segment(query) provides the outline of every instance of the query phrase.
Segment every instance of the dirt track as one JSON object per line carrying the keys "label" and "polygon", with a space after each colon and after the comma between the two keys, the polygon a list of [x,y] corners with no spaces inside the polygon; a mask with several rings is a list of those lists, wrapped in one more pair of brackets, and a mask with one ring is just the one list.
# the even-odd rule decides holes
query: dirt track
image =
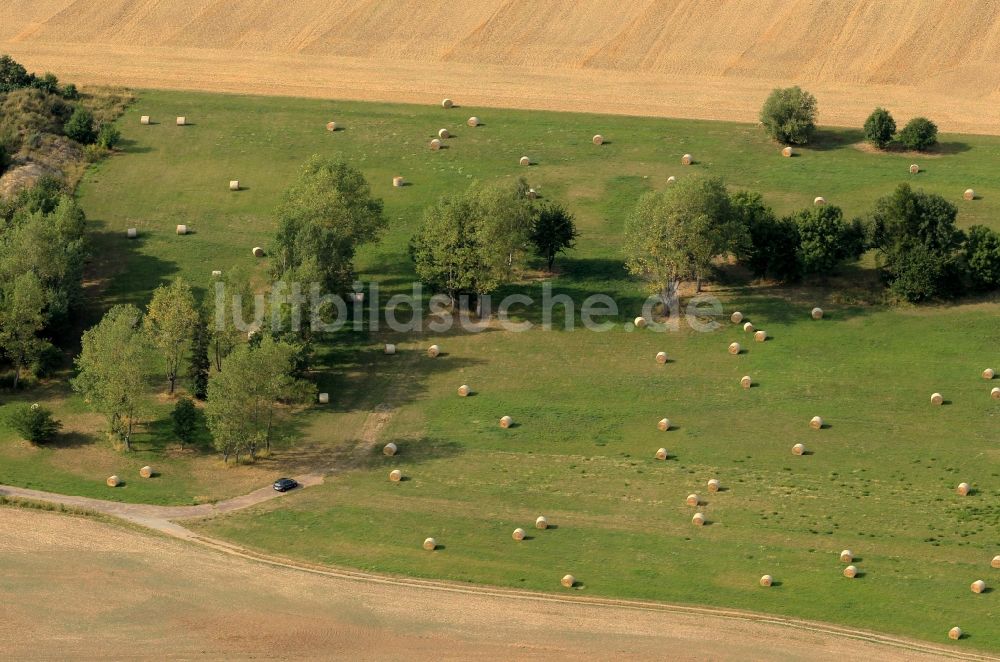
{"label": "dirt track", "polygon": [[818,95],[823,123],[858,125],[876,104],[889,105],[900,121],[919,113],[932,117],[944,130],[1000,134],[1000,65],[1000,3],[995,1],[877,0],[832,3],[813,0],[763,0],[755,2],[564,0],[542,3],[525,0],[486,0],[475,4],[420,0],[236,0],[224,3],[212,0],[8,0],[0,35],[0,47],[36,70],[54,70],[67,80],[147,87],[434,103],[447,95],[467,106],[499,106],[752,121],[770,88],[798,82]]}
{"label": "dirt track", "polygon": [[0,659],[87,657],[123,659],[284,657],[374,659],[460,659],[483,658],[610,659],[859,660],[863,659],[902,660],[941,659],[942,654],[925,654],[773,624],[691,613],[674,613],[609,605],[538,599],[526,594],[442,588],[320,575],[224,555],[177,540],[149,536],[88,519],[0,507]]}

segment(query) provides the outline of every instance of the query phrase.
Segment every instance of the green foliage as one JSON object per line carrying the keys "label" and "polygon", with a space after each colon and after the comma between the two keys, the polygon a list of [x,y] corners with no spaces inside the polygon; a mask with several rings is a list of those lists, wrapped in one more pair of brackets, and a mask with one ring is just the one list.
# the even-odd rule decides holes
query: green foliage
{"label": "green foliage", "polygon": [[5,54],[0,57],[0,93],[4,93],[29,86],[35,77],[26,71],[25,67],[14,60],[9,55]]}
{"label": "green foliage", "polygon": [[194,440],[197,423],[197,410],[193,401],[189,398],[180,398],[176,403],[171,413],[172,424],[174,433],[183,444],[189,444]]}
{"label": "green foliage", "polygon": [[212,336],[207,320],[200,314],[191,339],[190,358],[188,375],[191,380],[193,395],[200,400],[205,400],[207,396],[208,382],[211,366],[211,362],[209,358],[209,352]]}
{"label": "green foliage", "polygon": [[734,216],[726,188],[720,179],[684,178],[664,191],[650,192],[641,197],[631,216],[626,220],[624,238],[626,266],[630,273],[646,280],[653,292],[659,295],[665,306],[676,298],[677,287],[684,281],[703,278],[710,272],[712,259],[731,250],[737,250],[747,242],[746,230]]}
{"label": "green foliage", "polygon": [[783,143],[798,144],[807,144],[816,130],[817,101],[813,95],[797,86],[773,90],[763,105],[759,118],[769,136]]}
{"label": "green foliage", "polygon": [[276,341],[266,334],[256,343],[240,345],[228,358],[224,372],[213,373],[209,380],[208,399],[205,411],[214,446],[222,454],[225,462],[233,455],[238,463],[244,453],[253,460],[260,449],[269,450],[275,431],[275,423],[284,416],[284,410],[277,407],[279,402],[290,404],[309,401],[315,395],[315,386],[294,376],[296,349],[286,343]]}
{"label": "green foliage", "polygon": [[885,108],[877,107],[866,120],[864,124],[864,132],[866,140],[871,144],[879,149],[884,149],[891,141],[896,131],[896,124],[891,114]]}
{"label": "green foliage", "polygon": [[462,194],[444,196],[435,204],[425,210],[420,228],[409,244],[418,278],[454,299],[459,293],[470,292],[480,295],[491,293],[502,285],[511,281],[522,266],[535,215],[527,199],[520,195],[517,187],[474,185]]}
{"label": "green foliage", "polygon": [[5,136],[4,140],[12,153],[21,147],[21,136],[29,136],[33,134],[62,134],[65,125],[74,110],[63,99],[32,88],[23,88],[11,92],[0,98],[0,136]]}
{"label": "green foliage", "polygon": [[77,100],[80,98],[80,94],[75,84],[69,83],[63,87],[61,91],[61,95],[64,99],[71,100]]}
{"label": "green foliage", "polygon": [[910,149],[924,151],[937,143],[937,134],[938,130],[936,125],[928,119],[923,117],[918,117],[909,121],[900,132],[898,137],[899,141]]}
{"label": "green foliage", "polygon": [[97,137],[97,145],[107,150],[111,150],[117,145],[121,138],[121,134],[118,128],[113,124],[108,123],[101,125]]}
{"label": "green foliage", "polygon": [[304,165],[296,182],[287,190],[277,211],[279,227],[276,237],[276,256],[274,271],[275,277],[304,282],[319,282],[328,292],[343,293],[349,291],[354,272],[353,260],[358,247],[378,240],[386,226],[382,201],[373,197],[368,184],[361,172],[345,163],[315,156]]}
{"label": "green foliage", "polygon": [[563,206],[557,203],[546,202],[540,205],[536,211],[531,232],[531,240],[534,245],[536,254],[546,260],[547,268],[551,272],[556,255],[574,247],[578,233],[573,215]]}
{"label": "green foliage", "polygon": [[66,136],[84,145],[89,145],[96,142],[98,135],[94,127],[94,118],[92,112],[82,106],[78,106],[73,112],[70,118],[62,128]]}
{"label": "green foliage", "polygon": [[170,395],[174,393],[180,365],[186,347],[191,343],[199,323],[199,317],[195,307],[194,295],[190,286],[181,278],[177,278],[168,285],[157,287],[148,306],[144,322],[145,330],[153,346],[157,348],[165,364]]}
{"label": "green foliage", "polygon": [[146,377],[144,366],[148,346],[142,330],[141,312],[132,305],[118,305],[111,308],[98,324],[83,334],[81,352],[75,361],[79,375],[71,381],[73,388],[80,393],[92,407],[107,418],[110,433],[129,451],[134,429],[142,412]]}
{"label": "green foliage", "polygon": [[848,260],[857,260],[865,250],[865,231],[860,220],[850,223],[844,220],[842,211],[839,207],[831,205],[807,208],[793,217],[799,238],[798,261],[804,275],[825,275],[835,271],[840,264]]}
{"label": "green foliage", "polygon": [[48,94],[56,95],[60,95],[61,91],[59,87],[58,79],[54,73],[47,72],[41,77],[34,77],[34,79],[31,83],[31,87],[42,91]]}
{"label": "green foliage", "polygon": [[801,274],[798,255],[799,243],[798,225],[792,219],[778,218],[770,207],[765,204],[761,195],[753,192],[739,191],[731,196],[731,207],[735,223],[744,228],[746,240],[734,247],[734,252],[739,262],[748,268],[757,277],[788,281],[797,280]]}
{"label": "green foliage", "polygon": [[22,403],[12,407],[8,417],[8,423],[24,440],[37,444],[48,442],[56,435],[63,425],[54,418],[52,412],[36,403],[31,405]]}
{"label": "green foliage", "polygon": [[964,260],[971,287],[977,290],[986,291],[1000,288],[1000,233],[981,225],[976,225],[968,229],[964,250]]}
{"label": "green foliage", "polygon": [[939,195],[913,191],[909,185],[903,184],[892,194],[876,201],[871,228],[871,245],[878,251],[884,273],[894,294],[912,302],[960,294],[960,268],[957,260],[964,235],[956,228],[957,208]]}
{"label": "green foliage", "polygon": [[35,273],[28,271],[21,274],[15,279],[0,286],[0,347],[14,365],[13,388],[17,389],[22,369],[37,357],[48,342],[38,337],[46,323],[45,308],[46,304],[44,288]]}

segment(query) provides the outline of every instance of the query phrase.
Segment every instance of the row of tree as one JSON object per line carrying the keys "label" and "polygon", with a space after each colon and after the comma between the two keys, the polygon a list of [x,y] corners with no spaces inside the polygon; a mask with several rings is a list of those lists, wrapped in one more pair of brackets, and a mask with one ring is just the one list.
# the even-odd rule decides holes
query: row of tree
{"label": "row of tree", "polygon": [[[804,145],[812,141],[817,129],[816,122],[818,106],[815,96],[795,85],[789,88],[774,89],[763,104],[760,114],[760,121],[771,138],[786,144]],[[912,150],[925,151],[937,143],[937,126],[930,120],[924,117],[915,117],[897,134],[895,121],[889,111],[880,107],[874,110],[866,120],[863,127],[866,140],[879,149],[886,149],[895,137],[903,145]]]}
{"label": "row of tree", "polygon": [[663,191],[650,192],[643,196],[626,222],[624,246],[628,271],[646,280],[665,303],[675,300],[678,287],[685,281],[699,282],[711,272],[716,259],[731,253],[757,276],[792,282],[807,276],[825,276],[834,273],[842,263],[860,258],[866,252],[874,249],[879,267],[892,293],[898,298],[916,302],[1000,288],[1000,234],[984,226],[974,226],[966,233],[956,227],[957,208],[939,195],[914,190],[903,184],[892,194],[879,199],[869,217],[846,220],[840,208],[827,205],[809,208],[780,219],[756,192],[729,193],[721,180],[688,178]]}

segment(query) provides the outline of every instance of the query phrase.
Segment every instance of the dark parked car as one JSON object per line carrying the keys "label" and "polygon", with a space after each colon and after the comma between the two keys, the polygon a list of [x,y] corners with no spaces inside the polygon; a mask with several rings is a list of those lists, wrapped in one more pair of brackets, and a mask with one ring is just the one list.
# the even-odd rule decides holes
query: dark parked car
{"label": "dark parked car", "polygon": [[297,481],[291,478],[281,478],[274,482],[273,487],[277,492],[284,492],[293,489],[299,485]]}

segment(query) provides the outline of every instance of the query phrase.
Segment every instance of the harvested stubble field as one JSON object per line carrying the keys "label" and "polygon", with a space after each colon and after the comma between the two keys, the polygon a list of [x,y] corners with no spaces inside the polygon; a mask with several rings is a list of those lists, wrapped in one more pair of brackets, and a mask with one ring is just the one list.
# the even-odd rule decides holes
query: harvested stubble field
{"label": "harvested stubble field", "polygon": [[78,82],[150,87],[427,103],[448,95],[461,96],[459,104],[751,121],[770,88],[799,82],[817,94],[827,124],[859,125],[874,105],[888,105],[904,119],[918,114],[929,115],[948,131],[1000,133],[1000,120],[994,111],[1000,97],[1000,6],[992,0],[941,2],[937,0],[860,0],[834,3],[811,0],[765,0],[754,2],[563,0],[541,3],[524,0],[487,0],[475,3],[370,0],[218,1],[100,0],[8,0],[0,33],[0,48],[36,69],[49,69]]}
{"label": "harvested stubble field", "polygon": [[[998,362],[1000,308],[992,301],[904,310],[852,304],[825,288],[747,288],[726,276],[712,291],[769,335],[761,344],[730,322],[714,333],[632,331],[511,333],[493,328],[476,335],[412,336],[348,334],[320,350],[319,387],[332,401],[296,421],[296,445],[278,454],[352,466],[355,470],[274,504],[195,525],[200,530],[256,548],[316,562],[487,584],[555,591],[566,572],[577,576],[582,594],[721,605],[837,622],[938,641],[957,623],[970,635],[955,646],[997,650],[996,593],[972,594],[969,583],[996,573],[989,566],[1000,531],[997,502],[1000,461],[992,436],[998,411],[980,371]],[[857,133],[827,129],[817,145],[788,160],[753,126],[706,122],[319,101],[144,91],[122,120],[126,152],[92,169],[80,191],[106,278],[102,302],[144,301],[160,278],[181,274],[204,288],[213,269],[264,268],[248,248],[269,243],[274,205],[300,163],[312,153],[341,156],[361,168],[385,203],[392,228],[381,245],[362,252],[358,270],[390,294],[408,289],[413,274],[405,249],[423,208],[441,194],[481,180],[526,176],[545,198],[562,200],[577,214],[582,234],[576,251],[558,259],[555,293],[612,295],[622,307],[619,323],[634,318],[643,294],[623,273],[618,239],[624,216],[640,192],[662,184],[668,175],[719,174],[733,186],[757,189],[782,212],[810,205],[817,192],[854,215],[903,180],[943,194],[960,203],[960,223],[995,223],[997,196],[986,175],[1000,160],[997,138],[949,135],[916,178],[909,174],[910,154],[873,154],[856,148]],[[864,298],[868,268],[862,265],[844,274],[850,296]],[[709,525],[695,529],[685,497],[701,493]],[[861,576],[847,581],[837,557],[844,547],[854,550]],[[442,126],[454,131],[446,150],[431,153],[426,144]],[[959,199],[969,181],[984,195],[970,204]],[[173,235],[173,225],[188,220],[196,232],[188,237]],[[510,288],[541,297],[541,284],[532,281]],[[932,408],[928,395],[940,390],[952,404]],[[541,513],[557,526],[543,532],[531,526]],[[964,499],[954,493],[961,480],[977,491]],[[715,476],[726,490],[709,495],[705,483]],[[397,442],[400,454],[386,459],[380,445]],[[140,241],[125,240],[124,228],[139,225]],[[725,351],[732,340],[748,349],[736,358]],[[186,113],[193,125],[176,128],[169,119]],[[433,554],[420,549],[428,535],[440,543]],[[821,415],[830,428],[810,430],[813,415]],[[429,360],[423,350],[439,343],[443,355]],[[804,443],[812,454],[793,457],[792,444]],[[655,429],[664,415],[675,425],[666,434]],[[497,427],[502,414],[517,421],[509,431]],[[484,119],[482,128],[463,126],[473,113]],[[771,590],[757,585],[765,572],[776,579]],[[139,126],[139,114],[150,114],[161,124]],[[816,303],[827,311],[819,322],[808,315]],[[227,182],[238,176],[245,190],[230,193]],[[530,153],[537,166],[517,166],[522,153]],[[671,453],[666,463],[652,457],[661,445]],[[678,165],[684,152],[695,154],[695,166]],[[382,354],[384,341],[397,343],[397,355]],[[392,188],[396,174],[405,175],[411,186]],[[473,397],[457,397],[460,384],[470,384]],[[345,128],[333,134],[324,129],[332,118]],[[753,375],[754,388],[740,388],[742,375]],[[608,139],[600,148],[590,141],[598,131]],[[510,540],[519,525],[531,539]],[[394,467],[408,480],[389,482]]]}

